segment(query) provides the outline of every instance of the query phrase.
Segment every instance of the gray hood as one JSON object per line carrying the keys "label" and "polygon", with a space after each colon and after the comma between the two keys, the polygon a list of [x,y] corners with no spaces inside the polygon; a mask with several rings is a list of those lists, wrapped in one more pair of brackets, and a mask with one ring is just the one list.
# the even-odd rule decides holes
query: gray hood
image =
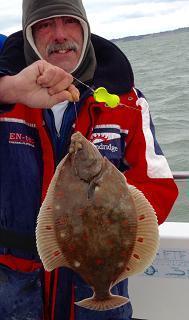
{"label": "gray hood", "polygon": [[34,49],[29,40],[28,32],[29,27],[39,20],[54,16],[59,16],[63,15],[74,16],[80,20],[82,27],[85,25],[87,29],[87,39],[85,39],[85,49],[83,53],[82,59],[76,70],[71,74],[81,81],[87,81],[93,78],[96,65],[96,60],[93,46],[91,42],[91,38],[90,27],[87,18],[86,13],[81,0],[23,0],[23,11],[22,22],[23,26],[24,48],[24,52],[27,65],[31,64],[37,60],[39,60],[39,56]]}

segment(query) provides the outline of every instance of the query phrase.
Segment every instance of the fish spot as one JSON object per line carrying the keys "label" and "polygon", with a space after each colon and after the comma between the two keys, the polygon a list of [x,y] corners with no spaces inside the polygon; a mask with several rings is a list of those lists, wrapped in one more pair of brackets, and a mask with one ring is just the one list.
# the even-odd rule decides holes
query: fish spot
{"label": "fish spot", "polygon": [[78,208],[77,214],[78,212],[78,216],[83,216],[84,212],[84,208],[80,208],[79,210]]}
{"label": "fish spot", "polygon": [[144,242],[144,238],[143,237],[139,237],[137,240],[137,242],[143,243]]}
{"label": "fish spot", "polygon": [[108,239],[107,242],[107,243],[109,246],[113,246],[114,245],[114,241],[112,239]]}
{"label": "fish spot", "polygon": [[67,218],[65,217],[60,217],[62,218],[57,219],[55,223],[57,226],[63,225],[67,224]]}
{"label": "fish spot", "polygon": [[71,252],[75,251],[76,247],[74,244],[70,244],[68,247],[68,250]]}
{"label": "fish spot", "polygon": [[140,256],[137,254],[133,254],[133,256],[135,259],[140,260]]}
{"label": "fish spot", "polygon": [[57,191],[55,195],[56,198],[62,198],[63,194],[63,192],[61,191]]}
{"label": "fish spot", "polygon": [[128,225],[128,220],[126,219],[124,220],[123,220],[122,224],[126,226]]}
{"label": "fish spot", "polygon": [[100,265],[104,264],[104,260],[102,259],[96,259],[95,263],[97,264],[95,265]]}
{"label": "fish spot", "polygon": [[56,250],[58,251],[55,251],[53,255],[56,257],[60,255],[61,254],[60,251]]}
{"label": "fish spot", "polygon": [[89,238],[89,237],[86,232],[84,232],[82,237],[84,241],[85,240],[88,240]]}
{"label": "fish spot", "polygon": [[98,186],[95,187],[95,192],[98,192],[100,189],[100,187]]}
{"label": "fish spot", "polygon": [[134,208],[132,207],[131,204],[128,203],[127,206],[127,210],[130,210]]}
{"label": "fish spot", "polygon": [[139,221],[141,221],[145,219],[145,215],[143,214],[139,216]]}
{"label": "fish spot", "polygon": [[120,254],[121,257],[127,257],[128,254],[127,251],[122,251]]}
{"label": "fish spot", "polygon": [[77,268],[79,268],[81,264],[79,261],[74,261],[74,266]]}
{"label": "fish spot", "polygon": [[52,228],[53,227],[49,226],[44,227],[47,229],[45,230],[52,230]]}
{"label": "fish spot", "polygon": [[128,267],[125,269],[128,271],[130,271],[130,268]]}
{"label": "fish spot", "polygon": [[66,234],[64,232],[60,232],[60,236],[61,238],[65,238],[66,236]]}
{"label": "fish spot", "polygon": [[111,220],[107,218],[104,218],[103,221],[105,225],[112,225],[114,222]]}
{"label": "fish spot", "polygon": [[124,241],[123,244],[126,248],[127,247],[131,244],[131,240],[129,239],[128,239]]}
{"label": "fish spot", "polygon": [[73,231],[74,235],[76,235],[80,234],[81,228],[80,226],[75,226],[77,227],[74,227]]}
{"label": "fish spot", "polygon": [[120,268],[124,266],[124,262],[119,262],[118,264],[118,268]]}

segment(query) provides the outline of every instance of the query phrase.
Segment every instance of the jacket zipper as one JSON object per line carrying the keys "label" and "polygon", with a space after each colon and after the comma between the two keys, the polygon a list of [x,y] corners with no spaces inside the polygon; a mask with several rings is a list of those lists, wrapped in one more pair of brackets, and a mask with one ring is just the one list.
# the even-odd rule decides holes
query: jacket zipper
{"label": "jacket zipper", "polygon": [[55,172],[56,166],[56,152],[55,147],[53,143],[50,130],[47,124],[46,119],[44,114],[44,110],[43,113],[43,118],[45,125],[46,126],[44,126],[50,142],[51,144],[51,145],[53,152],[54,169]]}

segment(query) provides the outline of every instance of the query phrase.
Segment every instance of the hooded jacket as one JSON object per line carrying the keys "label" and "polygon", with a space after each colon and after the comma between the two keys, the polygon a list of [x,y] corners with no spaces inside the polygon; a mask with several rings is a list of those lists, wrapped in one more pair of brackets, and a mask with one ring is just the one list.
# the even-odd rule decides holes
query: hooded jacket
{"label": "hooded jacket", "polygon": [[[20,144],[9,144],[9,146],[16,147],[26,147],[29,153],[35,154],[34,159],[29,156],[29,160],[26,160],[28,153],[24,151],[23,161],[30,164],[33,169],[28,169],[24,174],[27,184],[27,189],[25,183],[21,183],[23,188],[18,187],[14,185],[14,192],[1,188],[7,193],[3,195],[5,202],[1,204],[3,212],[5,213],[2,228],[9,223],[16,223],[10,226],[15,233],[10,232],[14,241],[8,244],[1,241],[0,254],[1,263],[8,265],[11,269],[4,269],[5,277],[8,275],[10,280],[10,285],[7,292],[6,284],[2,289],[8,297],[12,291],[12,298],[7,301],[7,308],[2,311],[9,319],[12,316],[11,311],[18,291],[23,292],[22,305],[19,309],[17,304],[15,310],[25,310],[25,314],[29,314],[31,309],[32,315],[35,315],[35,319],[42,319],[37,315],[41,313],[42,304],[41,299],[40,287],[31,286],[31,290],[24,295],[24,291],[21,287],[23,282],[16,276],[18,272],[11,271],[12,277],[10,275],[10,270],[14,269],[16,264],[16,270],[24,271],[24,273],[29,270],[31,274],[26,274],[27,280],[32,281],[32,277],[39,279],[32,282],[34,285],[40,281],[37,271],[33,272],[38,266],[35,253],[28,253],[28,248],[23,248],[29,245],[33,248],[34,241],[26,238],[26,234],[24,234],[24,242],[22,238],[24,231],[31,236],[34,232],[35,226],[33,225],[40,205],[39,203],[41,190],[40,186],[42,182],[38,178],[34,181],[33,173],[36,171],[36,177],[43,176],[43,186],[45,181],[49,180],[49,175],[53,174],[54,166],[53,162],[58,160],[56,156],[60,157],[67,149],[64,141],[69,141],[74,114],[70,105],[65,116],[61,134],[62,138],[57,145],[56,133],[53,130],[54,126],[48,110],[44,111],[45,123],[45,127],[37,121],[37,127],[40,128],[40,140],[38,137],[35,126],[26,126],[27,133],[22,131],[22,136],[25,140]],[[129,303],[123,307],[101,313],[87,310],[78,307],[74,309],[70,299],[80,300],[91,295],[90,288],[75,274],[70,270],[64,268],[60,270],[56,270],[49,275],[45,273],[45,281],[41,284],[45,286],[45,305],[44,310],[45,316],[44,320],[48,320],[47,315],[51,314],[51,320],[86,320],[90,319],[95,320],[109,320],[113,318],[123,320],[130,319],[132,311],[131,304]],[[91,40],[94,47],[98,66],[95,71],[92,81],[93,87],[104,86],[111,92],[119,94],[128,93],[132,89],[134,82],[133,73],[129,62],[123,53],[113,43],[93,34]],[[16,74],[26,66],[24,51],[23,33],[20,31],[10,36],[7,41],[0,58],[0,75],[10,74],[11,75]],[[6,106],[2,106],[2,110],[0,126],[3,130],[5,136],[8,137],[10,133],[6,132],[6,122],[9,123],[7,117],[17,118],[24,117],[24,124],[31,123],[33,117],[31,113],[36,117],[42,112],[30,108],[26,109],[21,107]],[[13,183],[13,177],[12,172],[18,173],[18,167],[16,171],[12,163],[11,172],[7,156],[7,151],[2,150],[1,155],[3,154],[2,161],[6,166],[3,170],[2,183],[5,182],[11,187]],[[126,280],[113,288],[113,293],[128,296],[127,287],[127,280]],[[7,217],[7,204],[14,203],[19,199],[21,200],[14,207],[18,209],[14,216],[17,219]],[[82,98],[79,104],[81,108],[84,102],[91,92],[86,92],[85,87],[80,87],[81,94]],[[80,129],[84,130],[89,121],[88,116],[81,116],[82,120]],[[31,133],[35,141],[35,149],[32,145],[32,140],[27,140]],[[36,186],[32,191],[29,187],[30,181]],[[10,129],[12,133],[18,130],[15,122],[15,127]],[[21,182],[21,178],[16,177],[14,181]],[[7,229],[4,240],[11,239],[11,237],[7,237]],[[20,166],[21,172],[25,165],[21,163]],[[10,193],[15,198],[10,202]],[[22,216],[23,218],[23,223],[17,221]],[[18,314],[16,318],[27,318]],[[10,180],[6,175],[8,169]],[[36,161],[38,169],[34,169]],[[9,201],[6,203],[7,195],[8,195]],[[2,139],[3,150],[5,146]],[[11,140],[15,136],[11,134]],[[26,146],[25,142],[29,143],[30,145]],[[59,155],[55,154],[58,149]],[[26,114],[22,116],[25,109]],[[41,147],[43,147],[43,151],[41,154]],[[11,264],[13,254],[14,260]],[[22,128],[22,121],[19,121]],[[21,202],[24,196],[25,201]],[[54,155],[52,153],[52,147],[54,151]],[[17,249],[18,246],[23,250]],[[10,112],[4,113],[10,109]],[[20,116],[17,112],[21,112]],[[22,279],[26,282],[26,278]],[[28,111],[30,115],[27,116]],[[46,160],[41,161],[42,158]]]}
{"label": "hooded jacket", "polygon": [[91,37],[90,28],[87,18],[86,13],[81,0],[42,0],[23,0],[23,8],[22,23],[23,27],[24,47],[24,52],[27,65],[31,64],[35,61],[39,59],[39,57],[34,50],[31,45],[32,32],[31,27],[34,23],[40,20],[56,16],[73,16],[79,19],[84,31],[84,39],[86,42],[84,50],[84,54],[82,59],[77,69],[72,74],[81,81],[90,81],[93,77],[96,65],[96,60],[93,46],[91,41]]}
{"label": "hooded jacket", "polygon": [[[81,92],[81,99],[78,106],[78,122],[75,129],[80,131],[95,143],[96,139],[105,135],[110,136],[109,145],[120,151],[105,150],[108,156],[114,154],[112,161],[125,158],[128,162],[123,163],[119,169],[125,172],[128,182],[135,185],[145,193],[156,207],[156,211],[164,213],[161,218],[161,222],[165,219],[177,195],[176,187],[172,179],[171,175],[164,178],[160,177],[148,177],[146,172],[147,166],[145,139],[141,124],[144,118],[147,131],[154,134],[153,125],[150,120],[148,108],[145,100],[141,93],[133,88],[134,80],[131,66],[124,54],[111,42],[92,34],[92,40],[97,61],[97,65],[92,82],[95,87],[104,86],[111,92],[123,95],[122,102],[127,106],[121,110],[121,108],[109,109],[102,105],[95,105],[90,92]],[[75,318],[73,309],[69,308],[72,291],[78,300],[91,295],[89,287],[70,270],[64,269],[53,272],[50,279],[45,279],[50,289],[46,290],[49,295],[49,303],[53,320],[66,319],[89,320],[108,320],[112,319],[121,320],[131,319],[131,307],[130,303],[122,307],[100,313],[79,308],[75,308]],[[22,106],[18,106],[9,113],[2,115],[1,127],[4,133],[7,128],[10,132],[10,127],[17,130],[23,127],[23,121],[16,123],[8,118],[16,118],[24,120],[29,134],[34,131],[35,144],[36,148],[26,146],[26,133],[22,131],[22,144],[15,144],[15,135],[8,135],[11,149],[19,147],[28,148],[33,155],[35,151],[35,160],[44,177],[49,174],[49,168],[53,167],[53,160],[52,148],[56,146],[55,134],[49,113],[46,109],[44,118],[47,125],[43,126],[43,116],[36,124],[41,133],[39,139],[35,126],[31,126],[31,113],[35,117],[42,112]],[[22,32],[18,32],[9,38],[0,58],[0,74],[15,74],[24,68],[26,64],[23,54],[23,41]],[[74,121],[72,109],[70,105],[61,130],[62,141],[59,142],[59,150],[67,149],[63,141],[69,141],[71,128]],[[127,295],[127,279],[114,287],[114,293]],[[27,208],[33,210],[31,206],[37,201],[30,200],[32,194],[28,187],[28,182],[32,181],[27,175],[27,185],[23,184],[23,191],[31,203]],[[163,160],[162,167],[165,162],[156,140],[154,139],[155,157]],[[16,226],[31,232],[32,224],[28,220],[26,225],[22,225],[15,220]],[[7,161],[8,152],[2,152],[3,157],[2,164],[10,171]],[[22,189],[16,188],[18,194],[14,195],[16,201],[23,198]],[[19,168],[21,172],[28,162],[31,166],[34,161],[25,161],[26,152],[24,152],[23,160],[25,164]],[[7,184],[7,169],[3,170],[4,180]],[[38,199],[40,190],[36,189],[37,183],[33,189]],[[20,207],[26,217],[26,211],[20,200]],[[12,221],[7,216],[7,211],[4,210],[6,221]],[[41,144],[43,144],[43,155],[44,163],[42,163]],[[25,296],[32,302],[31,292]],[[102,140],[98,146],[101,150],[104,145]],[[5,145],[5,139],[2,139],[2,151]],[[26,170],[27,174],[33,175],[32,170]],[[31,213],[27,212],[27,221]],[[126,168],[126,164],[130,164],[130,168]],[[20,256],[15,250],[13,254]],[[19,210],[15,217],[19,217]],[[34,140],[29,140],[30,145]],[[26,256],[26,261],[31,258]],[[11,181],[13,176],[9,174]],[[7,192],[7,188],[1,189]],[[12,172],[18,171],[13,168]],[[37,171],[36,177],[40,176]],[[47,169],[43,166],[45,162]],[[19,179],[14,179],[19,183]],[[152,165],[157,163],[153,161]],[[5,205],[9,204],[8,200]]]}

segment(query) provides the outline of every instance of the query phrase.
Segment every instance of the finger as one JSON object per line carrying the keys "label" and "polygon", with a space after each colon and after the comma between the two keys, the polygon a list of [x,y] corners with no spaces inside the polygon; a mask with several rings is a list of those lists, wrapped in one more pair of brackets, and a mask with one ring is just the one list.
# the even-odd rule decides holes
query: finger
{"label": "finger", "polygon": [[51,95],[57,94],[64,90],[66,90],[69,86],[70,84],[67,80],[66,82],[64,78],[63,80],[62,80],[58,82],[54,85],[52,86],[48,89],[48,93]]}
{"label": "finger", "polygon": [[69,91],[65,90],[61,92],[50,97],[49,101],[49,105],[50,107],[61,102],[63,102],[67,100],[71,102],[73,102],[73,98],[71,93]]}
{"label": "finger", "polygon": [[71,93],[73,100],[74,101],[79,101],[80,96],[80,92],[79,91],[75,86],[76,85],[71,84],[68,88],[67,90]]}
{"label": "finger", "polygon": [[37,83],[43,87],[51,87],[55,86],[61,82],[65,90],[73,81],[73,77],[68,73],[61,69],[57,67],[51,66],[53,67],[49,67],[49,69],[45,70],[42,75],[39,76],[37,80]]}
{"label": "finger", "polygon": [[48,89],[48,93],[51,95],[57,94],[66,89],[67,90],[71,93],[72,96],[74,101],[78,101],[79,99],[80,94],[79,90],[75,87],[76,86],[72,84],[65,88],[65,83],[66,82],[62,81],[60,82],[54,86]]}

